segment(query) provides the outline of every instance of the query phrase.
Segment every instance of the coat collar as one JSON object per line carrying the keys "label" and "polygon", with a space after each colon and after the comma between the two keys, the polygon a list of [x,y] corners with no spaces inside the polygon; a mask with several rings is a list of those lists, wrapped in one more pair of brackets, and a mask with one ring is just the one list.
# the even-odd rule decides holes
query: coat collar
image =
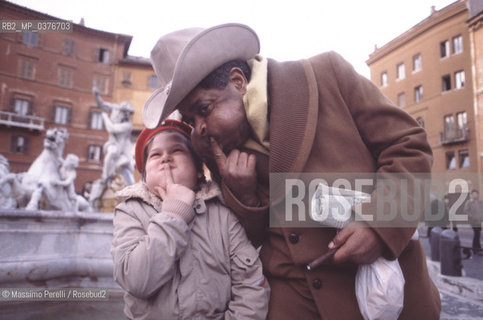
{"label": "coat collar", "polygon": [[[116,193],[116,196],[125,200],[133,198],[137,198],[151,205],[160,213],[162,206],[162,199],[156,195],[149,191],[145,184],[141,181],[139,182],[128,186],[121,190]],[[206,201],[218,198],[222,204],[225,204],[221,191],[218,185],[214,181],[210,181],[201,185],[201,189],[196,193],[195,208],[196,209],[196,205],[202,202],[203,203]],[[206,207],[203,204],[202,207]],[[198,212],[200,210],[195,210]]]}
{"label": "coat collar", "polygon": [[318,112],[318,94],[316,78],[309,61],[305,60],[290,62],[278,62],[269,58],[268,67],[268,86],[270,109],[270,173],[301,172],[309,156],[315,135]]}

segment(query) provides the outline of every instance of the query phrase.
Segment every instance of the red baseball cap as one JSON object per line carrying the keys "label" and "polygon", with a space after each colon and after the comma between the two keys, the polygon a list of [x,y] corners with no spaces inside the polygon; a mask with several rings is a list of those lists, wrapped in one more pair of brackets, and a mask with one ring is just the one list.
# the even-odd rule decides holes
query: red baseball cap
{"label": "red baseball cap", "polygon": [[174,130],[181,133],[189,139],[192,131],[192,127],[186,123],[178,120],[171,119],[167,119],[154,129],[149,129],[147,128],[143,129],[137,139],[135,149],[135,157],[136,167],[139,172],[142,173],[144,169],[144,150],[148,141],[156,134],[163,131],[168,130]]}

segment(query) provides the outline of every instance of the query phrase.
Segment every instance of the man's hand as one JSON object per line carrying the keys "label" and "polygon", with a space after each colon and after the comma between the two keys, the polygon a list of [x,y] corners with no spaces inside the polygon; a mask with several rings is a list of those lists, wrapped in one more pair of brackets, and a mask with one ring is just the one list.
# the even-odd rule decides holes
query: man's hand
{"label": "man's hand", "polygon": [[245,205],[251,207],[260,205],[257,195],[256,157],[252,154],[241,152],[237,149],[232,150],[227,157],[216,141],[212,138],[210,139],[212,151],[222,179],[238,200]]}
{"label": "man's hand", "polygon": [[373,262],[382,255],[383,243],[372,229],[357,222],[351,222],[348,226],[344,228],[337,234],[329,245],[329,249],[338,248],[334,255],[333,260],[334,263],[340,263],[348,261],[358,264],[369,264]]}
{"label": "man's hand", "polygon": [[194,191],[183,185],[174,183],[172,173],[169,164],[164,164],[165,180],[165,189],[159,186],[155,188],[163,200],[169,198],[179,200],[184,202],[190,205],[193,205],[195,200],[195,195]]}

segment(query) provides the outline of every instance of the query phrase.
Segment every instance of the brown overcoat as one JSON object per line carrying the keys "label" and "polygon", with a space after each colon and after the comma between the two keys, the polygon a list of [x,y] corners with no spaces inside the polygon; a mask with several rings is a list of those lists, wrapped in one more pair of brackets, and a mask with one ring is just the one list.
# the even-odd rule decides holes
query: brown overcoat
{"label": "brown overcoat", "polygon": [[[336,53],[328,52],[306,60],[291,62],[268,61],[268,91],[270,122],[270,173],[307,172],[341,173],[354,172],[404,172],[431,172],[432,153],[427,141],[425,131],[405,112],[398,108],[370,81],[356,73],[352,66]],[[349,264],[323,266],[313,271],[305,271],[305,265],[326,252],[328,244],[335,234],[334,228],[284,228],[270,228],[266,231],[261,256],[266,272],[270,277],[280,279],[304,279],[322,319],[361,319],[354,290],[354,282],[357,265]],[[406,281],[403,311],[399,319],[439,319],[441,305],[439,294],[428,274],[424,253],[419,240],[410,240],[416,226],[409,228],[373,228],[385,246],[384,256],[389,259],[398,258]],[[228,205],[239,217],[249,234],[253,235],[266,220],[267,207],[254,209],[242,205],[222,182],[223,192]],[[368,212],[373,209],[372,204],[367,204],[364,209]]]}

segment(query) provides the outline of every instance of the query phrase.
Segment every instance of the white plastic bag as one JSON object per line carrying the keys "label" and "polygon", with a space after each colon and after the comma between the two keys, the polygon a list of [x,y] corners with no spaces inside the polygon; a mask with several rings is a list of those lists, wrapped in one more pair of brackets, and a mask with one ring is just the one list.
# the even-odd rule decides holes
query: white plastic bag
{"label": "white plastic bag", "polygon": [[365,320],[388,320],[397,319],[401,312],[403,307],[404,297],[404,288],[405,280],[401,269],[398,260],[390,261],[384,258],[380,257],[374,263],[359,266],[356,276],[355,285],[356,295],[359,307],[362,315]]}

